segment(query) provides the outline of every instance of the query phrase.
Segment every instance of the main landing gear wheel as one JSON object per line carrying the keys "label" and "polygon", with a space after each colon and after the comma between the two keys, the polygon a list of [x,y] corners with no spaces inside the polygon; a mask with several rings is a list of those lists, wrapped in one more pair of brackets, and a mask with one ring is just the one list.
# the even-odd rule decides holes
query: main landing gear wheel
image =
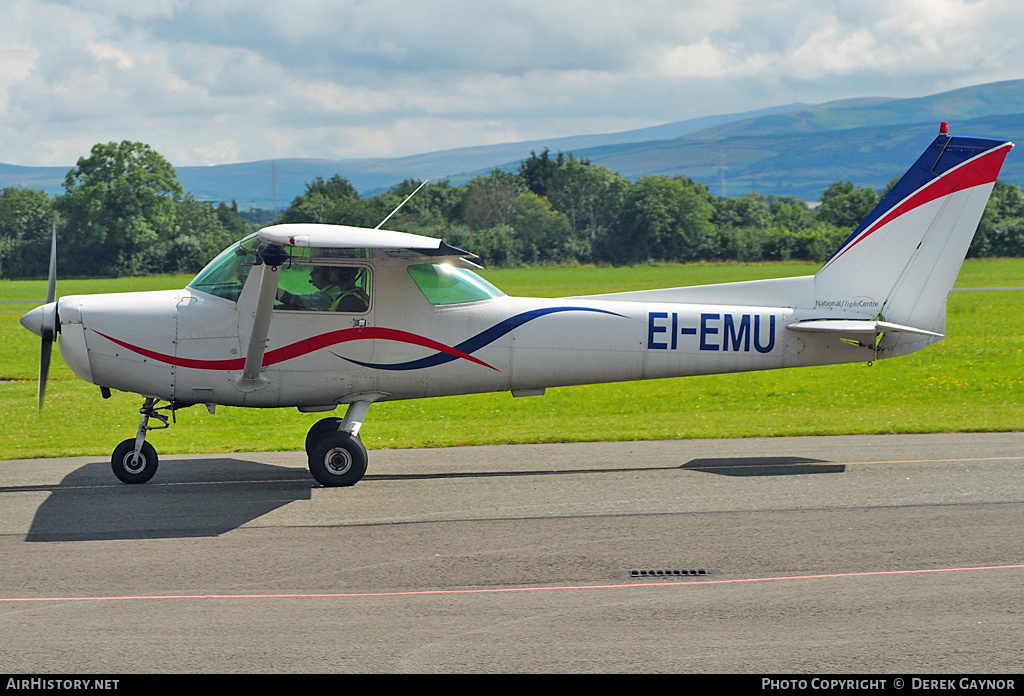
{"label": "main landing gear wheel", "polygon": [[111,464],[114,475],[123,482],[127,484],[140,484],[149,481],[157,471],[158,463],[158,457],[156,451],[148,442],[144,442],[136,460],[135,455],[136,438],[131,438],[123,441],[114,449],[111,459]]}
{"label": "main landing gear wheel", "polygon": [[358,438],[345,431],[329,432],[316,441],[310,451],[308,461],[310,472],[319,483],[326,487],[352,486],[362,478],[366,471],[368,458],[366,449]]}
{"label": "main landing gear wheel", "polygon": [[311,427],[307,434],[305,442],[305,450],[308,456],[312,454],[312,449],[321,438],[328,433],[332,432],[339,431],[343,422],[343,418],[333,417],[329,417],[320,420]]}

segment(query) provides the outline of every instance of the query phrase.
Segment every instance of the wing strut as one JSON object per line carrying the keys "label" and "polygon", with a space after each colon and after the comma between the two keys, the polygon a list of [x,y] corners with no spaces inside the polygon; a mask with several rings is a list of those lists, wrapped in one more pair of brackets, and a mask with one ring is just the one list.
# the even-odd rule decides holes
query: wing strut
{"label": "wing strut", "polygon": [[267,344],[268,336],[280,273],[280,267],[287,258],[280,246],[271,246],[257,254],[259,262],[253,271],[260,273],[259,284],[259,291],[253,317],[253,323],[246,354],[246,358],[242,373],[236,378],[234,384],[240,391],[251,392],[261,390],[269,384],[269,380],[261,375],[262,363]]}

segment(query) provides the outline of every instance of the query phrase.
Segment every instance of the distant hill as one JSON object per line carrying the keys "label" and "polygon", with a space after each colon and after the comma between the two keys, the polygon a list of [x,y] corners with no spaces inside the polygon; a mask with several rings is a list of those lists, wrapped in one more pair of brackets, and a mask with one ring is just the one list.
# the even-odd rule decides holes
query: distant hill
{"label": "distant hill", "polygon": [[[683,175],[707,184],[715,194],[732,196],[754,191],[816,199],[829,183],[846,179],[858,185],[882,188],[894,177],[902,174],[937,134],[940,121],[948,121],[953,134],[1009,139],[1024,143],[1024,79],[960,89],[926,97],[907,99],[866,98],[837,101],[791,111],[726,122],[667,142],[623,144],[574,151],[579,155],[615,170],[632,179],[651,174]],[[1024,162],[1011,155],[1001,173],[1002,180],[1024,186]]]}
{"label": "distant hill", "polygon": [[[804,133],[778,132],[770,136],[738,134],[719,139],[683,138],[667,142],[579,150],[575,153],[633,179],[652,174],[682,175],[707,184],[714,195],[736,196],[751,192],[791,195],[814,201],[829,184],[841,180],[878,189],[906,170],[938,133],[939,120],[922,122],[861,127]],[[955,134],[1008,139],[1024,143],[1024,117],[1023,113],[951,121],[951,132]],[[1008,182],[1024,186],[1024,162],[1011,154],[999,177]]]}
{"label": "distant hill", "polygon": [[[707,184],[715,195],[739,196],[750,191],[793,195],[815,201],[827,185],[840,179],[879,189],[904,171],[938,132],[939,121],[950,121],[952,133],[1024,141],[1024,79],[969,87],[920,98],[900,99],[874,97],[843,100],[817,105],[791,104],[754,112],[707,117],[620,133],[569,137],[454,149],[405,157],[344,160],[284,159],[204,167],[177,167],[184,188],[201,199],[238,202],[240,209],[286,207],[314,177],[346,176],[363,195],[377,193],[407,178],[464,181],[497,167],[513,169],[533,151],[570,152],[635,179],[652,174],[683,175]],[[27,186],[58,194],[68,167],[22,167],[0,164],[0,186]],[[1024,159],[1011,154],[1002,171],[1002,180],[1024,186]]]}
{"label": "distant hill", "polygon": [[41,189],[52,195],[63,193],[63,181],[71,166],[65,167],[29,167],[0,163],[0,188],[13,187]]}
{"label": "distant hill", "polygon": [[177,171],[184,188],[200,198],[212,200],[236,200],[242,209],[252,206],[269,209],[273,206],[273,187],[276,180],[278,206],[284,208],[305,189],[306,183],[318,176],[326,179],[337,174],[344,176],[365,196],[379,193],[406,179],[441,179],[466,180],[479,171],[485,172],[507,163],[513,168],[533,151],[539,152],[546,146],[553,152],[573,152],[583,149],[619,144],[669,140],[732,121],[798,109],[806,105],[792,104],[747,113],[712,116],[619,133],[577,136],[453,149],[397,158],[379,158],[340,160],[282,159],[203,167],[179,167]]}

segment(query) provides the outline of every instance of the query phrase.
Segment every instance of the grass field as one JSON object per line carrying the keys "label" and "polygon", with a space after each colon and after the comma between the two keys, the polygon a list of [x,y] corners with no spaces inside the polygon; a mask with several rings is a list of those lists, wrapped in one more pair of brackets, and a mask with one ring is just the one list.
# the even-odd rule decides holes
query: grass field
{"label": "grass field", "polygon": [[[952,293],[945,341],[913,355],[867,364],[845,365],[552,389],[543,397],[515,399],[505,393],[376,404],[360,434],[369,449],[496,443],[957,431],[1003,431],[1024,429],[1024,289]],[[107,455],[120,440],[135,434],[141,397],[116,392],[110,400],[101,400],[98,388],[77,380],[55,354],[44,412],[36,413],[39,339],[22,329],[17,319],[33,305],[0,303],[0,459],[79,455]],[[487,271],[483,274],[509,294],[549,297],[811,274],[815,264],[654,265],[623,268],[557,267]],[[150,433],[150,440],[160,453],[300,450],[306,429],[322,414],[300,414],[294,409],[258,410],[220,407],[214,416],[197,407],[180,411],[171,429]],[[1024,260],[968,260],[957,283],[958,288],[1024,287]],[[113,280],[68,280],[58,283],[59,295],[183,287],[190,277],[163,276]],[[0,301],[37,300],[45,296],[45,281],[0,281]]]}

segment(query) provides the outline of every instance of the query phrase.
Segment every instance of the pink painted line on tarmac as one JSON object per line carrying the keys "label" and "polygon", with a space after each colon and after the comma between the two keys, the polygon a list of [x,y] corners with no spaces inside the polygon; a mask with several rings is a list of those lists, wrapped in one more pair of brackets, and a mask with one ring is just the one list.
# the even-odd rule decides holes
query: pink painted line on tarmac
{"label": "pink painted line on tarmac", "polygon": [[44,597],[0,598],[0,603],[27,602],[72,602],[95,601],[163,600],[214,599],[302,599],[325,598],[365,598],[403,596],[487,594],[579,590],[600,590],[633,588],[751,583],[902,575],[1017,569],[1024,569],[1024,564],[1013,565],[867,572],[716,580],[699,580],[675,582],[622,583],[618,584],[501,588],[462,590],[419,590],[395,592],[357,593],[306,593],[153,595],[102,596],[92,597]]}

